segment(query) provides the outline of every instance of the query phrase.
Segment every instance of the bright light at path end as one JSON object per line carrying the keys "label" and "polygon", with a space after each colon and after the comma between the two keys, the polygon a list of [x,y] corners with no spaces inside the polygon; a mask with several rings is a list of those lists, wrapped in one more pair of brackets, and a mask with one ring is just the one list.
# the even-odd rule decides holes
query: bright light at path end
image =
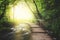
{"label": "bright light at path end", "polygon": [[[34,19],[34,15],[33,14],[29,8],[26,4],[25,2],[21,2],[19,3],[13,7],[12,8],[13,16],[13,20],[18,23],[21,22],[26,22],[31,20]],[[10,17],[10,19],[12,15],[10,14],[11,15]]]}

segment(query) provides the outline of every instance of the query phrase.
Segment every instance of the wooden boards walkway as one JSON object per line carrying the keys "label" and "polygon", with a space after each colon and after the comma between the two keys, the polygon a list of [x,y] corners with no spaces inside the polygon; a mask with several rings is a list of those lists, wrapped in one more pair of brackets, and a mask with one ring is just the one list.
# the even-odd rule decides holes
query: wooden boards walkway
{"label": "wooden boards walkway", "polygon": [[48,33],[39,26],[35,24],[30,24],[31,26],[32,32],[31,36],[32,40],[53,40],[48,34]]}

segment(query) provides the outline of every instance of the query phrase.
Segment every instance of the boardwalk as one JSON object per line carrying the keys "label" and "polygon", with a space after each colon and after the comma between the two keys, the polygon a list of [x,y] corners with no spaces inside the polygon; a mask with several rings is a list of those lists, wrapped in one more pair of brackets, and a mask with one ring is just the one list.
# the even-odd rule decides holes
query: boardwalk
{"label": "boardwalk", "polygon": [[44,30],[39,26],[35,24],[33,24],[31,25],[32,31],[32,35],[31,33],[32,40],[54,40],[47,34],[48,33]]}

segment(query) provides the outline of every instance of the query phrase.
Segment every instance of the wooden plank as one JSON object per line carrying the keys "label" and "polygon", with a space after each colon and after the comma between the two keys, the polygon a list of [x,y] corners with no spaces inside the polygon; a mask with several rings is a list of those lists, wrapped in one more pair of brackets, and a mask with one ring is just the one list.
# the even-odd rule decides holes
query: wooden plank
{"label": "wooden plank", "polygon": [[47,32],[45,31],[41,28],[32,28],[32,32]]}
{"label": "wooden plank", "polygon": [[52,39],[48,34],[42,33],[32,33],[32,40],[52,40]]}

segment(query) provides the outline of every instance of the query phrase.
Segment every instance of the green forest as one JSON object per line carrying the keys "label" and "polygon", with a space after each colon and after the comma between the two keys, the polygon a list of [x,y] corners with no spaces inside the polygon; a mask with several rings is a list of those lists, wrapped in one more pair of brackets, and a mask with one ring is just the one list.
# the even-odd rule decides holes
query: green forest
{"label": "green forest", "polygon": [[[7,10],[9,10],[10,6],[9,5],[13,5],[14,6],[18,4],[18,2],[23,2],[24,1],[27,5],[33,14],[35,18],[35,19],[33,18],[32,20],[34,21],[30,21],[34,23],[36,23],[39,24],[39,22],[42,23],[42,25],[45,30],[48,30],[49,32],[47,33],[53,37],[55,37],[57,40],[60,40],[60,0],[0,0],[0,35],[1,35],[0,37],[0,39],[1,37],[4,34],[4,32],[1,32],[5,30],[6,32],[11,32],[12,30],[11,29],[15,25],[13,21],[12,22],[8,20],[10,20],[9,17],[7,17],[8,14],[7,13],[9,13],[9,11],[7,12]],[[40,20],[43,20],[40,22]],[[26,6],[25,6],[26,7]],[[27,10],[26,11],[27,11]],[[11,12],[10,12],[11,13]],[[7,14],[7,15],[6,15]],[[43,23],[42,22],[43,22]],[[1,34],[2,34],[2,35]]]}

